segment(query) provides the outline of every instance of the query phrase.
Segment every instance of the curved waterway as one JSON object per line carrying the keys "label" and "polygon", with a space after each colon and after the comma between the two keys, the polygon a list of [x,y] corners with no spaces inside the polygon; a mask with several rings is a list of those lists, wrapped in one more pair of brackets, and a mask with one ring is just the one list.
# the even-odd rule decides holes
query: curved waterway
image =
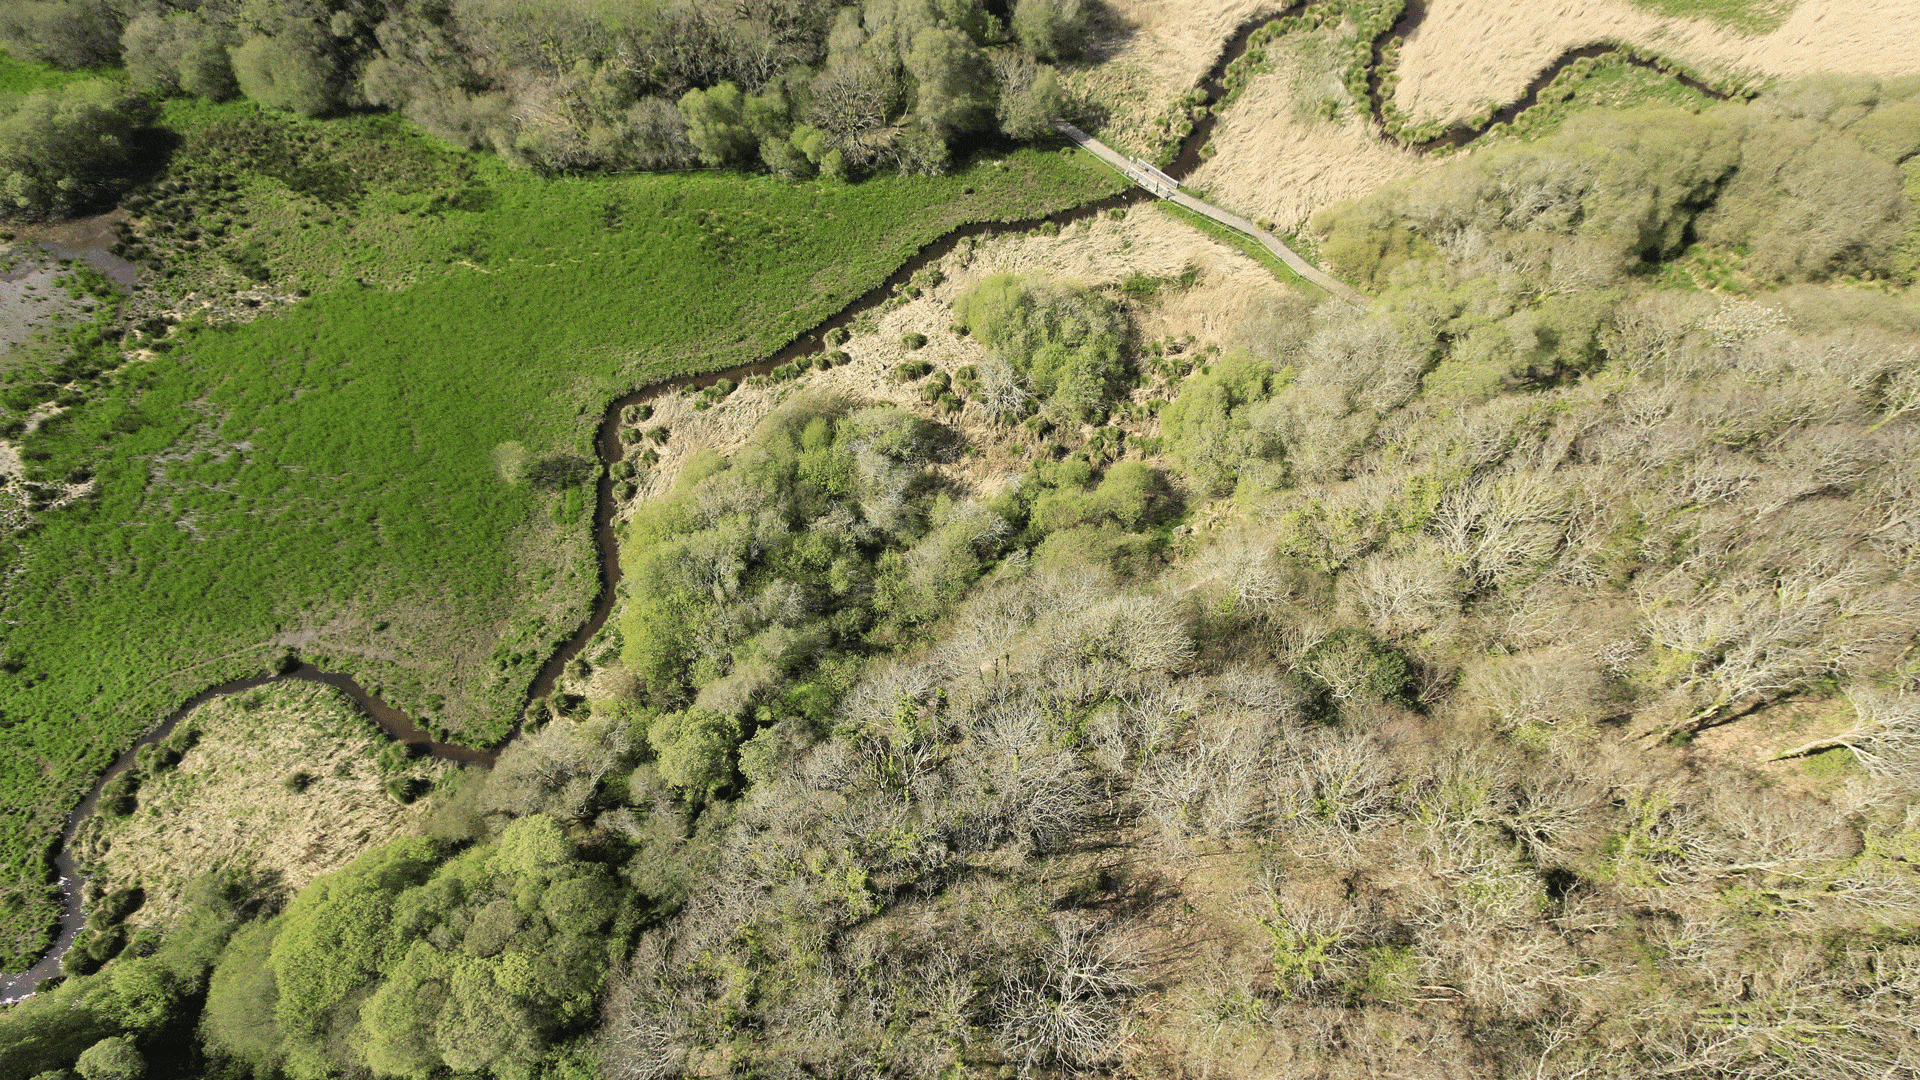
{"label": "curved waterway", "polygon": [[[960,227],[927,245],[878,285],[773,355],[738,367],[651,384],[613,400],[605,410],[594,441],[601,467],[597,481],[593,528],[600,583],[587,620],[549,655],[529,689],[528,699],[551,697],[567,664],[581,653],[613,613],[621,576],[614,519],[617,508],[609,468],[624,456],[619,434],[623,409],[673,391],[700,388],[726,378],[737,382],[822,350],[825,331],[847,325],[888,298],[918,270],[942,259],[966,238],[1028,231],[1049,221],[1063,226],[1150,198],[1138,190],[1041,217],[1008,222],[978,222]],[[194,695],[123,753],[98,778],[66,820],[53,864],[63,895],[63,911],[54,945],[28,971],[0,975],[0,1005],[28,996],[41,981],[60,974],[60,963],[85,925],[84,880],[70,854],[70,844],[80,824],[92,813],[107,782],[133,766],[138,749],[167,738],[182,719],[211,699],[279,682],[300,681],[334,686],[358,703],[391,739],[421,747],[427,755],[465,765],[492,766],[500,748],[485,750],[435,741],[410,718],[361,686],[350,676],[305,664],[285,673],[256,675],[212,686]],[[1306,8],[1304,1],[1240,25],[1199,84],[1208,107],[1185,138],[1167,174],[1182,180],[1198,167],[1217,118],[1211,108],[1225,96],[1226,69],[1246,52],[1253,33],[1274,19]],[[1555,77],[1580,58],[1617,55],[1638,66],[1663,70],[1613,44],[1597,44],[1569,50],[1530,81],[1525,94],[1482,125],[1457,125],[1431,141],[1404,145],[1380,128],[1383,138],[1419,151],[1462,145],[1532,106]],[[1388,40],[1410,34],[1426,16],[1425,3],[1412,0],[1398,21],[1374,41],[1369,74],[1370,109],[1377,123],[1382,120],[1381,53]],[[120,278],[132,268],[104,251],[105,241],[93,244],[64,237],[56,255],[89,259]],[[1680,73],[1667,72],[1689,87],[1720,100],[1729,96]]]}
{"label": "curved waterway", "polygon": [[1387,128],[1384,107],[1386,95],[1382,65],[1384,51],[1390,41],[1404,40],[1418,29],[1429,13],[1425,0],[1408,0],[1400,17],[1371,42],[1368,69],[1368,109],[1380,139],[1393,145],[1419,153],[1461,147],[1483,135],[1497,125],[1510,123],[1520,114],[1538,103],[1540,94],[1563,73],[1579,60],[1609,58],[1674,78],[1678,83],[1718,102],[1734,97],[1670,66],[1643,56],[1623,44],[1602,41],[1567,49],[1530,79],[1521,96],[1498,109],[1482,123],[1457,122],[1435,137],[1421,141],[1404,141]]}

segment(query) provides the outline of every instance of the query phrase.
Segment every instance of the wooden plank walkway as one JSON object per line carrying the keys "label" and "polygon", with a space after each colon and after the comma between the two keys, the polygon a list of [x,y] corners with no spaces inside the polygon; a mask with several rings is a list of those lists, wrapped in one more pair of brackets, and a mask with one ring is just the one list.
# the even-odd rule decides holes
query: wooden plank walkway
{"label": "wooden plank walkway", "polygon": [[1114,167],[1136,184],[1157,196],[1249,236],[1302,277],[1326,290],[1332,295],[1364,308],[1369,302],[1364,295],[1313,265],[1252,222],[1181,191],[1177,182],[1146,162],[1124,156],[1066,121],[1055,120],[1055,127],[1077,144]]}

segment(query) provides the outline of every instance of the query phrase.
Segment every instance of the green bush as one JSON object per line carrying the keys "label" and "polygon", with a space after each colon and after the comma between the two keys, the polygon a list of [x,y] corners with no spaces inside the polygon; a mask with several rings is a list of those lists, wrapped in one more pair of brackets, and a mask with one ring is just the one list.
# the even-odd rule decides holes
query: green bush
{"label": "green bush", "polygon": [[115,1036],[96,1043],[81,1054],[75,1064],[75,1069],[84,1080],[141,1080],[147,1073],[147,1062],[129,1038]]}
{"label": "green bush", "polygon": [[142,99],[127,97],[120,87],[102,80],[87,80],[35,91],[24,96],[0,95],[0,214],[30,218],[59,217],[108,203],[122,189],[134,164],[134,129],[151,119],[151,112]]}
{"label": "green bush", "polygon": [[1281,448],[1274,435],[1256,429],[1253,422],[1254,409],[1279,388],[1282,380],[1270,364],[1237,352],[1182,382],[1179,396],[1161,412],[1163,437],[1194,490],[1209,494],[1227,494],[1245,473],[1249,463],[1275,456]]}
{"label": "green bush", "polygon": [[1121,352],[1126,333],[1125,322],[1110,303],[1085,288],[1070,284],[1000,274],[984,278],[955,299],[955,315],[970,334],[1000,354],[1022,374],[1051,408],[1067,418],[1084,421],[1097,419],[1122,384],[1125,367]]}
{"label": "green bush", "polygon": [[304,21],[286,20],[274,34],[256,34],[231,52],[232,68],[239,87],[247,97],[268,108],[285,110],[310,117],[330,112],[340,104],[339,77],[330,44],[321,30]]}

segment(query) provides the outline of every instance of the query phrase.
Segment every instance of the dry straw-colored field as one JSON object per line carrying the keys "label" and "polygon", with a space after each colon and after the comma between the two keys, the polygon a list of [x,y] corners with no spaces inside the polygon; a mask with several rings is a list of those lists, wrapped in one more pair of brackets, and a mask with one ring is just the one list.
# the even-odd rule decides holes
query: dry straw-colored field
{"label": "dry straw-colored field", "polygon": [[[142,783],[135,814],[119,822],[90,818],[74,842],[77,857],[104,870],[93,883],[109,891],[134,884],[145,887],[145,905],[128,920],[130,924],[168,926],[179,912],[183,890],[195,877],[217,868],[252,868],[291,892],[367,850],[418,829],[429,807],[425,800],[401,807],[387,793],[375,758],[385,743],[340,691],[307,683],[282,683],[212,700],[193,715],[202,737],[173,768],[162,770]],[[437,776],[452,766],[423,760],[411,768],[419,777]],[[297,773],[307,775],[304,787],[288,780]]]}
{"label": "dry straw-colored field", "polygon": [[1098,13],[1096,29],[1084,57],[1063,69],[1067,87],[1104,107],[1108,114],[1100,136],[1109,143],[1135,153],[1149,152],[1157,141],[1151,123],[1179,96],[1196,86],[1238,27],[1252,19],[1280,13],[1288,4],[1283,0],[1109,0]]}
{"label": "dry straw-colored field", "polygon": [[1775,31],[1749,36],[1708,20],[1665,17],[1625,0],[1430,0],[1426,18],[1403,44],[1397,101],[1415,120],[1460,118],[1487,104],[1502,104],[1520,95],[1529,80],[1564,50],[1604,39],[1626,40],[1710,72],[1786,77],[1825,73],[1855,73],[1890,77],[1920,73],[1920,0],[1800,0]]}
{"label": "dry straw-colored field", "polygon": [[[1193,337],[1200,343],[1230,344],[1235,330],[1262,306],[1289,292],[1264,266],[1150,205],[1132,209],[1122,221],[1102,218],[1068,226],[1057,235],[1008,236],[984,240],[945,259],[940,267],[946,281],[915,299],[879,314],[843,346],[852,362],[790,382],[741,388],[716,407],[699,412],[688,394],[658,398],[646,426],[665,425],[671,433],[655,466],[641,471],[633,507],[667,492],[690,455],[704,449],[728,455],[745,444],[762,418],[796,394],[840,395],[852,401],[896,404],[932,418],[935,413],[918,397],[922,383],[897,383],[889,376],[909,356],[949,372],[987,357],[982,345],[953,331],[952,302],[961,291],[990,273],[1042,274],[1095,287],[1115,285],[1136,274],[1160,278],[1177,277],[1191,264],[1200,270],[1199,282],[1191,288],[1164,293],[1131,313],[1142,339]],[[1031,466],[1031,450],[1018,432],[996,427],[971,404],[958,415],[939,419],[963,432],[978,453],[935,467],[959,492],[990,497]],[[928,344],[912,353],[901,343],[904,334],[924,333]]]}
{"label": "dry straw-colored field", "polygon": [[[1288,38],[1269,47],[1275,72],[1257,77],[1239,99],[1221,114],[1211,140],[1216,152],[1189,178],[1189,185],[1223,206],[1253,218],[1270,220],[1283,232],[1301,228],[1315,210],[1368,193],[1383,184],[1431,166],[1420,156],[1380,141],[1360,105],[1351,99],[1329,59],[1330,31]],[[1329,119],[1314,107],[1330,102],[1333,114]]]}

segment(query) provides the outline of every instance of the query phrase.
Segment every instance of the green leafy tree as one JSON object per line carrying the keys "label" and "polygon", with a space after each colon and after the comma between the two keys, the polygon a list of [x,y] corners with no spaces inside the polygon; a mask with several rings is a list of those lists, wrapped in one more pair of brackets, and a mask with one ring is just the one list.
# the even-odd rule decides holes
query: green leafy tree
{"label": "green leafy tree", "polygon": [[1000,274],[983,278],[955,300],[955,316],[976,338],[998,352],[1031,381],[1036,392],[1060,414],[1075,420],[1092,420],[1101,415],[1124,370],[1121,347],[1126,329],[1113,305],[1087,289],[1068,283]]}
{"label": "green leafy tree", "polygon": [[86,1080],[141,1080],[147,1073],[147,1062],[129,1038],[117,1036],[99,1041],[82,1053],[75,1064],[76,1071]]}
{"label": "green leafy tree", "polygon": [[1076,57],[1085,45],[1088,12],[1084,0],[1017,0],[1012,13],[1012,30],[1019,42],[1038,59],[1051,60]]}
{"label": "green leafy tree", "polygon": [[33,218],[68,215],[83,208],[109,201],[125,183],[132,164],[132,134],[149,115],[138,99],[127,99],[111,83],[84,79],[61,87],[38,90],[23,96],[0,95],[0,210],[10,215]]}
{"label": "green leafy tree", "polygon": [[945,139],[981,129],[993,120],[994,82],[985,53],[964,33],[955,29],[938,27],[921,30],[912,38],[912,48],[905,58],[905,66],[917,83],[916,114],[920,122]]}
{"label": "green leafy tree", "polygon": [[125,65],[135,88],[171,93],[181,92],[212,100],[223,100],[237,91],[232,64],[223,35],[196,13],[180,11],[163,16],[145,12],[129,22],[121,40]]}
{"label": "green leafy tree", "polygon": [[997,115],[1001,131],[1010,138],[1028,140],[1046,137],[1054,133],[1053,121],[1064,117],[1068,100],[1051,65],[1039,65],[1025,85],[1017,89],[1010,85],[1000,96]]}
{"label": "green leafy tree", "polygon": [[266,107],[286,110],[310,117],[332,112],[340,103],[340,87],[337,66],[325,33],[307,22],[288,21],[274,35],[258,34],[231,51],[232,66],[238,85],[247,97]]}
{"label": "green leafy tree", "polygon": [[496,861],[497,868],[501,872],[522,878],[544,878],[573,859],[575,854],[574,846],[556,821],[547,814],[534,814],[514,821],[502,834]]}
{"label": "green leafy tree", "polygon": [[12,0],[0,7],[0,45],[16,56],[45,61],[69,69],[112,63],[117,57],[122,15],[111,0]]}
{"label": "green leafy tree", "polygon": [[733,754],[741,735],[737,720],[705,709],[692,708],[660,716],[649,728],[648,740],[658,758],[658,770],[662,779],[696,797],[711,795],[731,782],[733,775]]}
{"label": "green leafy tree", "polygon": [[731,82],[724,82],[708,90],[689,90],[680,100],[680,109],[686,120],[688,137],[706,164],[713,166],[736,166],[753,162],[761,146],[746,118],[746,95]]}
{"label": "green leafy tree", "polygon": [[122,1029],[139,1032],[155,1031],[172,1021],[189,988],[157,958],[123,959],[113,965],[106,977],[107,986],[89,998],[89,1006]]}
{"label": "green leafy tree", "polygon": [[399,958],[401,945],[393,923],[394,900],[403,889],[426,880],[438,857],[430,841],[409,838],[368,853],[341,870],[316,880],[298,895],[283,918],[280,933],[272,945],[271,958],[279,993],[274,1015],[282,1029],[294,1040],[315,1040],[325,1031],[335,1009]]}
{"label": "green leafy tree", "polygon": [[1278,388],[1279,379],[1271,365],[1237,352],[1211,365],[1211,370],[1190,375],[1182,384],[1179,396],[1162,413],[1163,431],[1176,460],[1195,489],[1211,494],[1224,494],[1231,491],[1249,463],[1273,455],[1279,448],[1275,438],[1254,429],[1254,409]]}
{"label": "green leafy tree", "polygon": [[282,921],[251,923],[235,933],[211,976],[201,1025],[210,1045],[251,1066],[257,1074],[270,1074],[284,1057],[284,1035],[275,1016],[279,993],[270,953]]}

